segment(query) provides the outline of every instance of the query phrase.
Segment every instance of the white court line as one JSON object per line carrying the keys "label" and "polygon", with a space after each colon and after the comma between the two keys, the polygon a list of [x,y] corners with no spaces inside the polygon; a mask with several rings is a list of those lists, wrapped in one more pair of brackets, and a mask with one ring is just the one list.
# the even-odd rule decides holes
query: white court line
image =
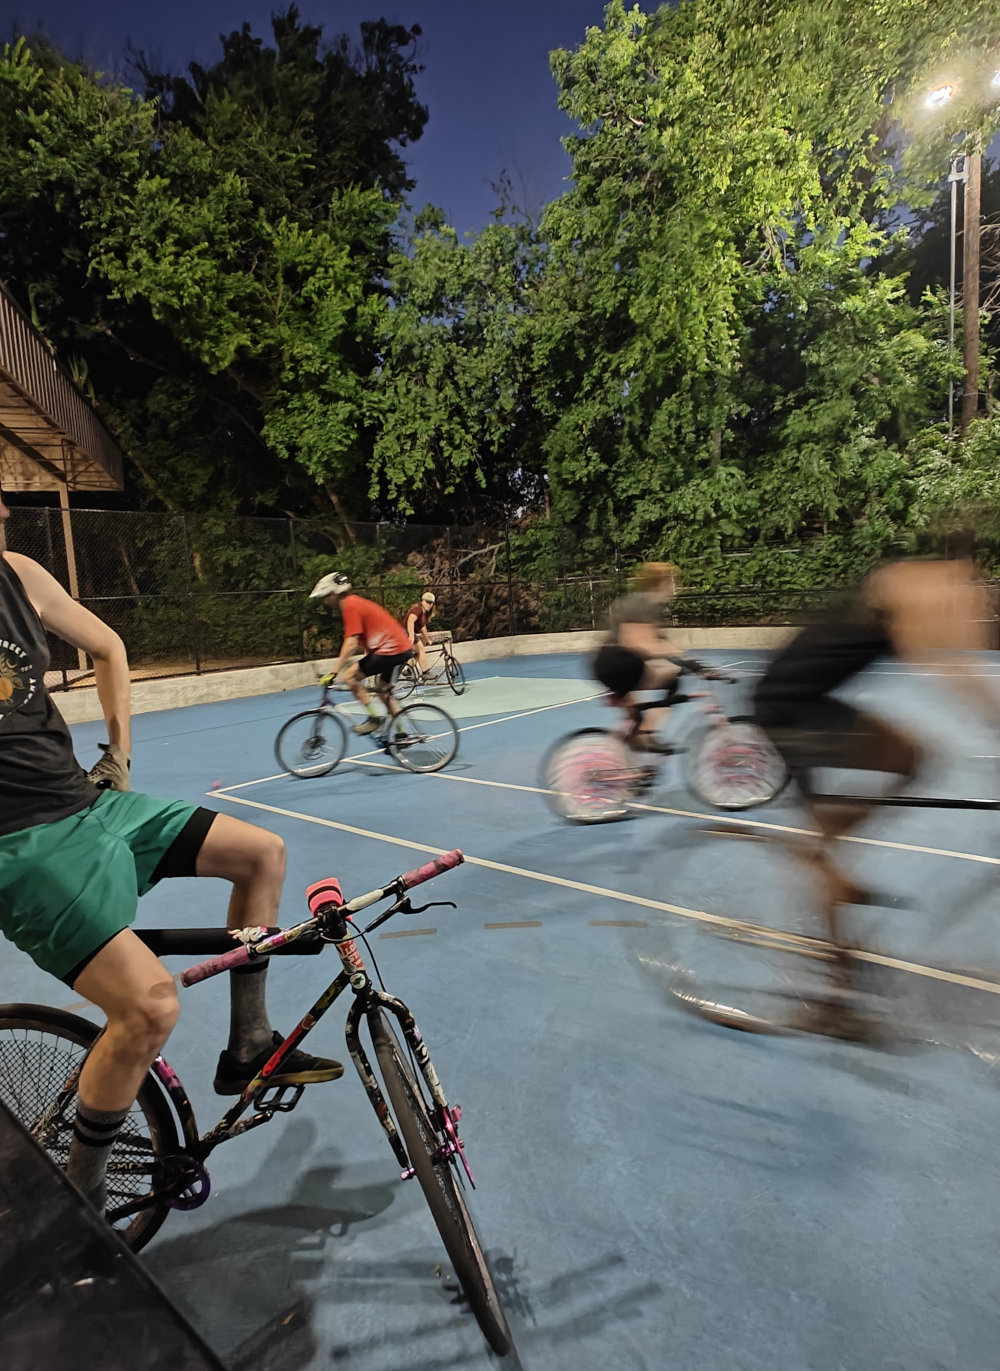
{"label": "white court line", "polygon": [[[818,831],[797,827],[728,816],[645,804],[635,803],[633,807],[644,811],[744,827],[751,827],[803,836],[819,837]],[[840,835],[838,841],[969,861],[983,864],[1000,866],[1000,859],[983,855],[851,835]],[[442,771],[426,774],[435,778],[459,783],[506,789],[543,795],[556,793],[544,788],[455,775]],[[359,760],[360,765],[396,771],[397,767],[390,764]],[[219,790],[209,794],[220,795]]]}
{"label": "white court line", "polygon": [[[504,715],[478,723],[461,727],[457,731],[461,733],[514,720],[555,709],[604,697],[608,693],[604,690],[587,696],[513,714]],[[283,772],[275,775],[207,792],[211,795],[219,796],[237,790],[280,779],[292,773]],[[347,764],[360,763],[366,758],[379,755],[382,749],[376,749],[368,752],[343,758],[342,762]]]}
{"label": "white court line", "polygon": [[[670,914],[712,926],[745,930],[752,926],[743,921],[552,875],[465,854],[464,863],[508,874]],[[230,802],[424,853],[442,856],[448,849],[405,839],[235,796],[225,796]],[[929,978],[1000,995],[1000,984],[853,948],[850,955],[854,958]],[[766,930],[786,936],[781,930]],[[817,939],[816,946],[827,946]]]}

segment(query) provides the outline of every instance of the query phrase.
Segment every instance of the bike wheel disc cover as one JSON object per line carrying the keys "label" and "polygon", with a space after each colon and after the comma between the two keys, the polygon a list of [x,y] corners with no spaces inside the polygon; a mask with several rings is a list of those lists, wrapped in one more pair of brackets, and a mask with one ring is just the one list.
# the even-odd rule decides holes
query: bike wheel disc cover
{"label": "bike wheel disc cover", "polygon": [[594,733],[566,740],[549,759],[544,778],[555,808],[563,818],[576,823],[593,823],[610,822],[626,817],[633,794],[635,774],[627,751],[618,739],[609,734]]}
{"label": "bike wheel disc cover", "polygon": [[786,769],[784,761],[763,730],[750,721],[733,721],[708,730],[700,746],[689,752],[688,778],[692,787],[703,801],[717,809],[745,809],[768,802],[781,790],[786,780]]}

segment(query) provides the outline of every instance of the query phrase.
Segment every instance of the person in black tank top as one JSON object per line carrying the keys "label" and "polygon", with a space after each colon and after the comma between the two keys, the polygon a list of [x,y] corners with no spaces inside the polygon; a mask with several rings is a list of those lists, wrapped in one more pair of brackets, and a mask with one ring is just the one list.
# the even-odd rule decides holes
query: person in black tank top
{"label": "person in black tank top", "polygon": [[[105,1011],[108,1026],[83,1065],[67,1173],[98,1209],[103,1210],[107,1159],[145,1074],[168,1037],[179,1010],[175,986],[167,970],[131,929],[138,898],[164,877],[216,876],[232,882],[228,924],[231,929],[275,924],[286,858],[281,839],[268,831],[181,801],[157,799],[130,791],[129,667],[122,642],[110,628],[71,597],[47,571],[27,557],[5,550],[8,513],[0,493],[0,931],[48,971]],[[71,735],[44,682],[49,657],[46,630],[89,654],[109,736],[104,757],[88,774],[75,758]],[[266,965],[231,973],[232,1009],[229,1046],[221,1053],[214,1086],[220,1094],[241,1094],[281,1042],[268,1021],[264,995]],[[340,1063],[294,1051],[280,1084],[334,1080],[344,1072]]]}
{"label": "person in black tank top", "polygon": [[839,1037],[865,1037],[873,1027],[849,1007],[853,963],[847,952],[843,923],[844,905],[868,902],[869,894],[845,875],[833,860],[833,844],[866,817],[872,806],[825,803],[816,790],[814,771],[821,768],[886,772],[892,787],[908,784],[918,769],[922,753],[916,741],[881,718],[862,712],[833,693],[883,656],[893,655],[904,660],[923,660],[934,654],[944,654],[951,665],[945,682],[966,696],[993,725],[998,721],[997,704],[967,658],[955,654],[985,646],[981,582],[967,548],[956,558],[893,563],[872,574],[837,615],[801,631],[768,665],[754,695],[755,717],[782,755],[803,796],[819,841],[806,858],[819,884],[821,913],[833,947],[842,948],[831,973],[832,999],[805,1007],[798,1027]]}

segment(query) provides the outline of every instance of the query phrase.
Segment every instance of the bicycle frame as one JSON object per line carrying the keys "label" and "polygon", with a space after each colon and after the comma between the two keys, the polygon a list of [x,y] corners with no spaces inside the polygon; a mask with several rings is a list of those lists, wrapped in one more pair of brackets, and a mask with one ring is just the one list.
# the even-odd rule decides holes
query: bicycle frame
{"label": "bicycle frame", "polygon": [[[195,1208],[209,1197],[209,1180],[203,1164],[217,1146],[270,1121],[277,1112],[291,1112],[306,1088],[303,1084],[271,1086],[269,1081],[349,986],[356,996],[348,1014],[346,1028],[347,1047],[367,1095],[406,1180],[414,1174],[407,1154],[360,1039],[360,1020],[382,1007],[394,1016],[433,1101],[439,1127],[447,1139],[438,1150],[435,1161],[458,1156],[473,1188],[475,1183],[456,1129],[462,1110],[450,1107],[412,1013],[402,1001],[373,986],[356,941],[361,931],[354,928],[351,914],[383,897],[383,890],[359,897],[348,906],[330,903],[322,907],[319,917],[266,940],[273,945],[290,941],[319,922],[322,939],[335,945],[343,967],[216,1126],[200,1138],[188,1095],[174,1069],[160,1056],[151,1068],[168,1094],[179,1118],[194,1179],[202,1188],[188,1199],[177,1200],[175,1187],[164,1191],[154,1187],[148,1194],[107,1214],[111,1223],[165,1201],[178,1208]],[[377,918],[365,932],[371,931],[397,912],[408,912],[404,886],[392,907]],[[323,890],[333,892],[333,882],[325,882]],[[248,1118],[243,1117],[253,1105],[254,1113]]]}

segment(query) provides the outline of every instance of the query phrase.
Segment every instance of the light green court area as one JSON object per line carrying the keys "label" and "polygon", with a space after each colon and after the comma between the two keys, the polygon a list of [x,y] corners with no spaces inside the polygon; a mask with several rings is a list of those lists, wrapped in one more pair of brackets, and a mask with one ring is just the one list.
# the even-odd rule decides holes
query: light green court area
{"label": "light green court area", "polygon": [[471,681],[464,695],[457,696],[447,687],[434,687],[417,690],[402,703],[408,704],[423,701],[437,704],[455,719],[509,713],[565,704],[594,697],[604,692],[596,684],[583,680],[523,678],[496,676]]}

